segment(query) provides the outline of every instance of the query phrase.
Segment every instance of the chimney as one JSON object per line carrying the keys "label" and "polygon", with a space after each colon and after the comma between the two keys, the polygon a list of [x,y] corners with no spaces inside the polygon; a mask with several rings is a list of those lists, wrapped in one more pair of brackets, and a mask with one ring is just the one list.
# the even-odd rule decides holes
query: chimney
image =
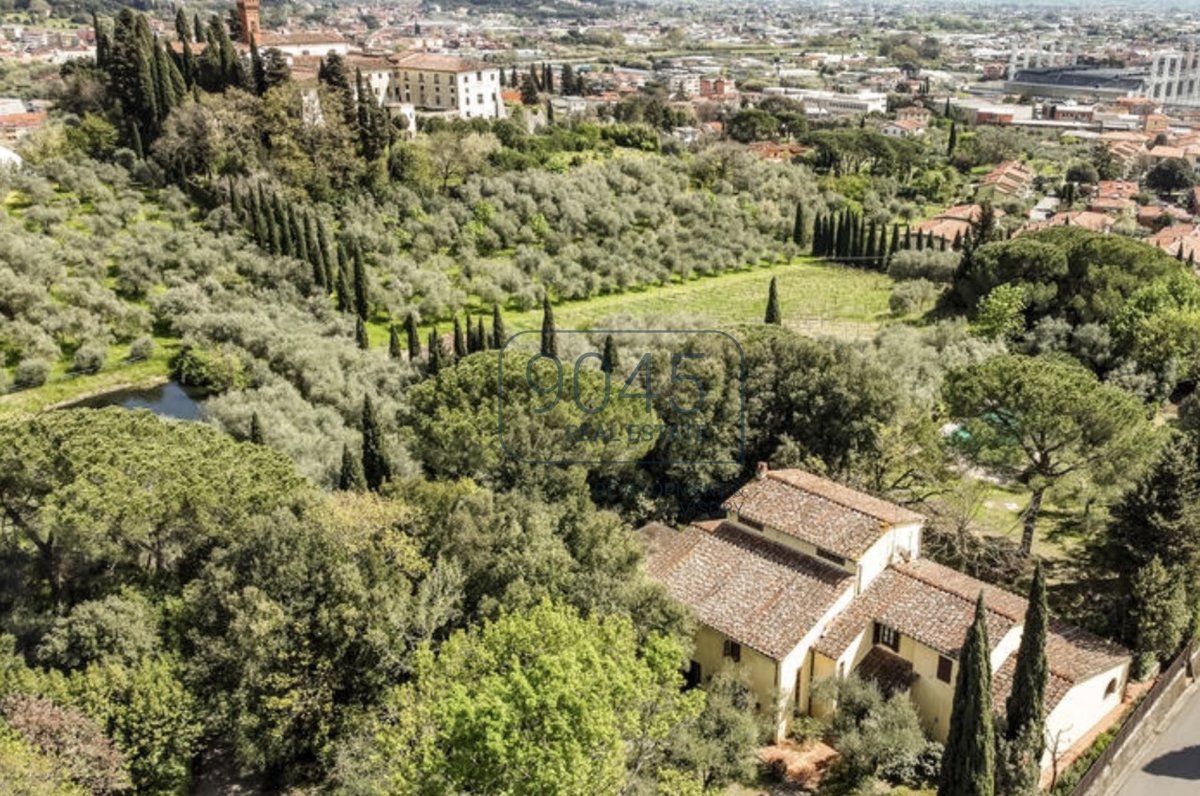
{"label": "chimney", "polygon": [[763,461],[757,462],[756,471],[756,478],[759,480],[766,478],[769,468],[768,463]]}

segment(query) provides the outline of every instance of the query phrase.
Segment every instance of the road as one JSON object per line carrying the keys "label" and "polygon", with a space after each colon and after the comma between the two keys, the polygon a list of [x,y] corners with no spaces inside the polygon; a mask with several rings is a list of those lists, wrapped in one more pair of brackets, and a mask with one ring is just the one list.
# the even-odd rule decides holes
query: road
{"label": "road", "polygon": [[1166,726],[1135,765],[1137,769],[1130,774],[1115,792],[1117,796],[1193,796],[1200,793],[1200,684],[1193,683],[1183,699],[1176,706]]}

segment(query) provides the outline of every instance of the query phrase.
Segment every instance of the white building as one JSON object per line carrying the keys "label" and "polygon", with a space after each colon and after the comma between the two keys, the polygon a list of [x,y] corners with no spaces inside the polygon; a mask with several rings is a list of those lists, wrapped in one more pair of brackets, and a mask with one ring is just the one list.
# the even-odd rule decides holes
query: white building
{"label": "white building", "polygon": [[846,94],[828,91],[783,87],[768,87],[763,90],[763,94],[783,96],[803,102],[807,113],[811,115],[856,115],[876,112],[885,113],[887,109],[887,95],[879,92],[862,91],[854,94]]}
{"label": "white building", "polygon": [[506,114],[502,98],[498,69],[449,55],[422,53],[411,53],[391,60],[391,70],[384,102],[387,106],[411,104],[417,111],[453,112],[464,118],[504,118]]}

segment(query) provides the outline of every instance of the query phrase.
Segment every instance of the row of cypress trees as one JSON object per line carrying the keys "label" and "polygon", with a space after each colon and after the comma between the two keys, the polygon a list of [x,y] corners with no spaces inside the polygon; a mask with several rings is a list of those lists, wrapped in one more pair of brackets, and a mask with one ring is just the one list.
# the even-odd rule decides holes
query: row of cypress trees
{"label": "row of cypress trees", "polygon": [[[842,212],[819,215],[813,223],[811,254],[840,262],[858,265],[882,271],[886,269],[892,255],[901,250],[960,250],[965,243],[960,232],[951,243],[944,238],[935,238],[931,230],[923,234],[905,226],[902,234],[900,224],[892,224],[889,236],[888,225],[865,220],[861,214],[846,208]],[[804,243],[804,234],[800,229],[803,219],[803,211],[798,208],[796,225],[793,232],[793,241],[800,245]]]}
{"label": "row of cypress trees", "polygon": [[1031,796],[1037,793],[1041,770],[1040,762],[1045,746],[1045,695],[1049,669],[1045,651],[1049,619],[1044,573],[1039,563],[1033,579],[1012,685],[1001,721],[996,723],[992,701],[992,678],[984,596],[981,592],[976,604],[975,617],[961,649],[948,736],[942,759],[937,796]]}

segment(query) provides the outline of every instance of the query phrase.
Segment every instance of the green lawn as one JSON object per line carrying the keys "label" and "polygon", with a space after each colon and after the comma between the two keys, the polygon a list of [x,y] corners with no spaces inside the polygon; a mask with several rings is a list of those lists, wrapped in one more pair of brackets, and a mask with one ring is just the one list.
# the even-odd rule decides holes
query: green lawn
{"label": "green lawn", "polygon": [[[797,330],[854,336],[872,335],[879,325],[889,318],[887,304],[892,282],[886,275],[822,263],[809,257],[791,263],[703,277],[681,283],[556,305],[553,311],[558,329],[588,329],[607,316],[620,315],[650,318],[672,316],[693,327],[763,321],[770,278],[777,278],[784,324]],[[542,311],[538,308],[527,312],[505,314],[507,330],[517,331],[541,328]]]}
{"label": "green lawn", "polygon": [[65,403],[118,388],[149,386],[165,380],[169,372],[169,361],[178,348],[178,341],[167,338],[155,338],[156,347],[153,355],[147,360],[131,363],[125,360],[129,346],[111,346],[105,366],[99,373],[87,375],[70,374],[62,362],[56,363],[47,382],[41,387],[0,395],[0,416],[23,412],[37,412],[58,404]]}

